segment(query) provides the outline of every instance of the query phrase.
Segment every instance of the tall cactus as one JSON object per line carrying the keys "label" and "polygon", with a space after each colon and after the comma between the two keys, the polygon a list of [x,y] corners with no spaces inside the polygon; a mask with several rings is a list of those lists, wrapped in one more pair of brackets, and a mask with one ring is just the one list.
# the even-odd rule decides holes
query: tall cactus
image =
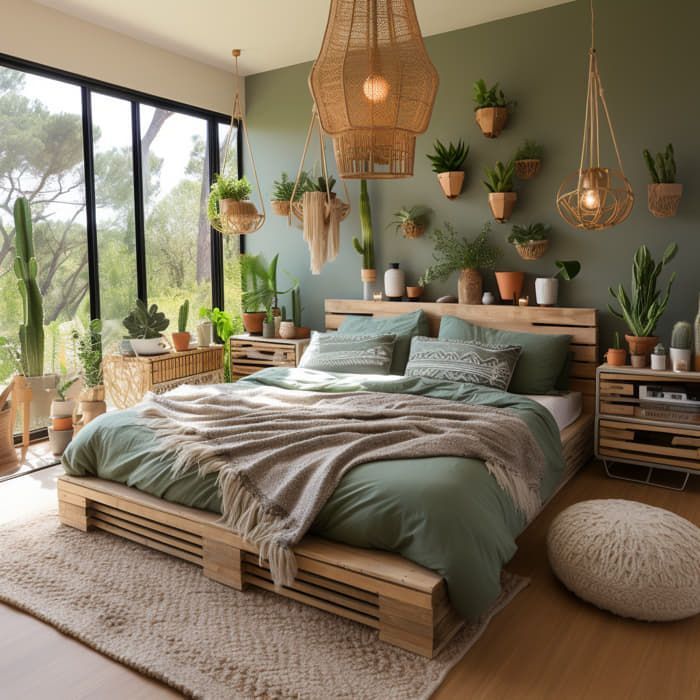
{"label": "tall cactus", "polygon": [[302,310],[301,301],[300,288],[297,286],[291,290],[292,306],[292,317],[294,326],[299,328],[302,327],[302,319],[301,319],[303,308]]}
{"label": "tall cactus", "polygon": [[367,181],[362,178],[361,183],[360,206],[360,218],[362,233],[362,243],[354,236],[352,242],[355,249],[363,258],[363,269],[375,269],[374,246],[370,203],[367,186]]}
{"label": "tall cactus", "polygon": [[18,287],[23,303],[23,322],[20,326],[19,331],[22,370],[26,376],[42,376],[44,371],[44,350],[43,299],[37,282],[38,268],[35,256],[30,207],[25,197],[19,197],[14,204],[15,239],[16,255],[14,266],[14,271],[18,281]]}

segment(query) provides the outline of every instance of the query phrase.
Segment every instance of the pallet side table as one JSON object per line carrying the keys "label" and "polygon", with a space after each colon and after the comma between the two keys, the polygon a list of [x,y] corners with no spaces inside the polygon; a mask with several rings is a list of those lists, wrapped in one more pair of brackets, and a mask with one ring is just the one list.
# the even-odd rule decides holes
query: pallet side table
{"label": "pallet side table", "polygon": [[231,337],[231,367],[232,379],[238,379],[269,367],[297,367],[310,339],[296,339],[266,338],[244,334]]}

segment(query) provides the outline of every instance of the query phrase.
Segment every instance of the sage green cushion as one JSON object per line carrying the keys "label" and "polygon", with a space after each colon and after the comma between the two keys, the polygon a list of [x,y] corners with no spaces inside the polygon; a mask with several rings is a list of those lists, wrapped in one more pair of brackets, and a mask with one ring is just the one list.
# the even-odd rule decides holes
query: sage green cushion
{"label": "sage green cushion", "polygon": [[416,311],[389,318],[355,317],[349,317],[339,326],[338,334],[362,335],[375,334],[396,334],[396,341],[391,369],[391,374],[403,375],[409,356],[411,339],[418,335],[426,336],[430,333],[428,321],[422,310],[418,309]]}
{"label": "sage green cushion", "polygon": [[522,348],[508,391],[520,394],[548,394],[556,392],[562,374],[567,361],[571,335],[551,335],[501,330],[478,326],[453,316],[444,316],[441,321],[439,339],[455,339],[476,341],[490,345],[516,345]]}
{"label": "sage green cushion", "polygon": [[410,356],[405,372],[406,376],[420,377],[457,382],[468,382],[492,387],[503,391],[507,390],[521,351],[520,346],[493,346],[474,341],[450,339],[437,339],[418,336],[412,339]]}
{"label": "sage green cushion", "polygon": [[376,335],[344,335],[314,332],[308,347],[302,357],[298,367],[309,369],[339,373],[386,375],[390,373],[396,336],[392,334]]}

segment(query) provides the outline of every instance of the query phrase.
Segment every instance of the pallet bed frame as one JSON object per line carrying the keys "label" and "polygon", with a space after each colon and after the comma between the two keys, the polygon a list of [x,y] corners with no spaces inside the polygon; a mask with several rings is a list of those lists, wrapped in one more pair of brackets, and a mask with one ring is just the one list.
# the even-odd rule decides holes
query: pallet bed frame
{"label": "pallet bed frame", "polygon": [[[396,554],[353,547],[310,536],[294,548],[300,573],[291,587],[275,588],[266,563],[260,561],[256,547],[218,523],[218,515],[174,504],[117,483],[92,477],[61,476],[58,481],[59,518],[63,524],[85,531],[99,529],[201,566],[206,577],[241,591],[252,585],[378,629],[380,640],[432,659],[464,624],[449,603],[445,581],[441,576]],[[592,309],[579,309],[372,302],[326,300],[326,327],[336,329],[348,314],[382,317],[396,315],[422,307],[430,321],[433,335],[441,317],[448,314],[490,327],[552,334],[567,333],[573,336],[572,389],[584,393],[584,414],[561,433],[567,470],[565,480],[587,462],[593,454],[593,416],[586,398],[595,394],[595,369],[597,362],[597,312]]]}

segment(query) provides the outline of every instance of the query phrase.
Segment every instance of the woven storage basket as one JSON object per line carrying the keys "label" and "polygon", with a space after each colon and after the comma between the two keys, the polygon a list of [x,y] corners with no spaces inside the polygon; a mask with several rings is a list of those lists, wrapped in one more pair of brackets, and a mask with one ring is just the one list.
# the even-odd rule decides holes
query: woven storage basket
{"label": "woven storage basket", "polygon": [[525,244],[517,244],[516,249],[521,258],[525,260],[536,260],[543,256],[549,246],[549,240],[542,240],[540,241],[531,241]]}
{"label": "woven storage basket", "polygon": [[541,159],[523,159],[515,161],[515,171],[516,177],[522,180],[528,180],[534,178],[539,173],[541,166]]}

